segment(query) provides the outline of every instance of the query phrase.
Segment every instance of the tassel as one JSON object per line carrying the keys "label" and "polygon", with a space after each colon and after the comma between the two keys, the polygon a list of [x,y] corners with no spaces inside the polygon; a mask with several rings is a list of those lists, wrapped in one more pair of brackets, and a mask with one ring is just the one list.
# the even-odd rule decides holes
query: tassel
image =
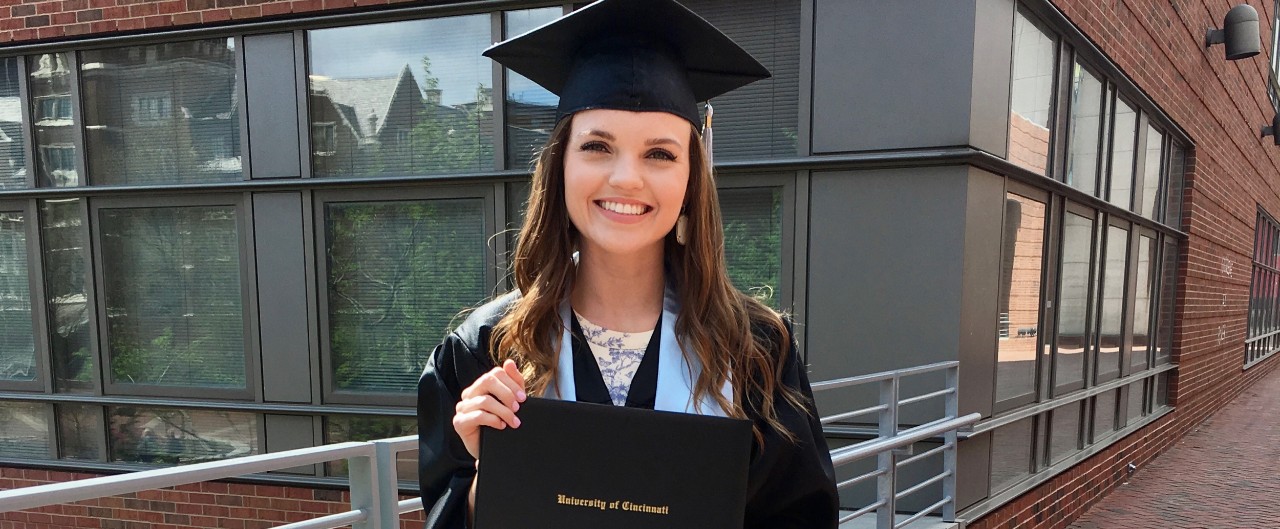
{"label": "tassel", "polygon": [[714,110],[709,100],[706,105],[706,116],[702,134],[706,159],[708,168],[714,167],[713,158],[713,132],[712,123]]}

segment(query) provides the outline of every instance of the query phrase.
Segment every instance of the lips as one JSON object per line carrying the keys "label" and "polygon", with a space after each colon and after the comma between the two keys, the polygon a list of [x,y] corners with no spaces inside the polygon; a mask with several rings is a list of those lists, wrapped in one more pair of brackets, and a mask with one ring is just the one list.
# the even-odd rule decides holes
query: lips
{"label": "lips", "polygon": [[594,203],[603,209],[621,215],[639,216],[648,212],[653,208],[643,204],[631,203],[627,203],[605,200],[599,200]]}

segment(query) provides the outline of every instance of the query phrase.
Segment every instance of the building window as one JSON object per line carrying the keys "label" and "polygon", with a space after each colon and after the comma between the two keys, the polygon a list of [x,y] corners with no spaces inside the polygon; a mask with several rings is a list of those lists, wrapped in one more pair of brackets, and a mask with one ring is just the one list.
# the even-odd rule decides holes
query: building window
{"label": "building window", "polygon": [[1280,20],[1280,0],[1277,0],[1273,5],[1273,11],[1274,15],[1272,28],[1271,56],[1271,60],[1269,76],[1270,79],[1268,92],[1272,103],[1276,111],[1280,112],[1280,54]]}
{"label": "building window", "polygon": [[1108,178],[1110,183],[1108,197],[1109,202],[1127,210],[1131,209],[1133,193],[1135,152],[1138,115],[1131,105],[1117,97],[1115,101],[1112,131],[1111,162]]}
{"label": "building window", "polygon": [[33,459],[48,459],[50,455],[49,444],[48,409],[51,405],[43,403],[0,401],[0,457],[28,460]]}
{"label": "building window", "polygon": [[90,331],[93,308],[88,303],[90,290],[87,222],[83,199],[51,199],[39,201],[40,228],[44,267],[43,272],[48,326],[49,346],[51,355],[55,392],[91,392],[94,387],[95,357],[92,350]]}
{"label": "building window", "polygon": [[1029,403],[1035,399],[1041,299],[1041,280],[1048,206],[1042,201],[1010,192],[1006,194],[1001,260],[997,365],[996,372],[996,400],[998,409]]}
{"label": "building window", "polygon": [[1259,208],[1257,213],[1248,324],[1244,365],[1248,368],[1280,350],[1280,226],[1271,215]]}
{"label": "building window", "polygon": [[335,154],[337,142],[337,127],[335,122],[321,122],[312,124],[311,129],[312,147],[312,152],[314,156],[329,156]]}
{"label": "building window", "polygon": [[1054,80],[1057,51],[1057,42],[1051,33],[1041,28],[1019,9],[1015,16],[1009,125],[1009,161],[1046,176],[1050,159]]}
{"label": "building window", "polygon": [[373,200],[328,202],[323,206],[327,287],[328,385],[335,399],[355,402],[367,400],[374,404],[387,402],[368,395],[374,393],[412,395],[428,354],[451,327],[460,312],[483,301],[490,292],[486,285],[486,199],[466,196],[412,200]]}
{"label": "building window", "polygon": [[223,411],[123,406],[106,407],[110,425],[109,442],[109,460],[113,462],[144,463],[162,465],[187,464],[246,456],[260,453],[260,444],[257,425],[258,419],[255,414]]}
{"label": "building window", "polygon": [[1064,178],[1065,183],[1088,194],[1092,195],[1096,193],[1099,170],[1099,158],[1100,147],[1105,136],[1104,125],[1105,108],[1104,85],[1099,79],[1083,67],[1079,62],[1074,62],[1071,80],[1071,93],[1068,149],[1066,171]]}
{"label": "building window", "polygon": [[[148,388],[198,388],[210,395],[245,396],[248,390],[237,207],[226,205],[176,205],[168,207],[139,207],[131,204],[121,207],[96,205],[99,258],[102,268],[102,309],[106,326],[107,380],[109,388],[123,392],[146,392]],[[191,396],[191,390],[151,390],[152,393]]]}
{"label": "building window", "polygon": [[0,208],[0,388],[8,382],[36,381],[38,373],[33,328],[31,296],[27,266],[27,219],[23,211],[6,211]]}
{"label": "building window", "polygon": [[[38,185],[53,187],[68,187],[81,185],[75,162],[77,154],[74,149],[76,132],[75,113],[72,105],[77,103],[70,97],[74,76],[71,68],[72,54],[68,52],[27,56],[28,93],[31,99],[31,113],[34,117],[33,138],[40,154],[37,163]],[[45,154],[49,148],[70,149],[67,157],[51,157]]]}
{"label": "building window", "polygon": [[94,185],[185,183],[241,180],[243,175],[239,150],[240,122],[239,113],[243,105],[236,93],[239,71],[233,38],[214,39],[84,51],[80,53],[80,83],[84,101],[83,119],[89,178]]}
{"label": "building window", "polygon": [[14,57],[0,58],[0,190],[27,188],[26,147],[24,140],[24,130],[26,126],[21,109],[20,86],[21,80],[19,59]]}
{"label": "building window", "polygon": [[[493,62],[480,53],[493,42],[490,15],[480,14],[424,20],[416,20],[308,31],[308,92],[311,123],[339,123],[344,132],[335,136],[332,155],[312,154],[313,175],[320,177],[362,177],[484,171],[494,168],[494,126],[492,96]],[[375,52],[380,60],[368,60]]]}
{"label": "building window", "polygon": [[730,278],[737,288],[760,299],[774,308],[780,308],[781,291],[782,237],[782,187],[760,187],[756,188],[720,188],[719,192],[725,241],[725,255]]}
{"label": "building window", "polygon": [[1053,351],[1054,395],[1083,388],[1086,353],[1091,349],[1092,335],[1088,308],[1093,290],[1094,236],[1094,220],[1089,216],[1082,215],[1078,208],[1064,213],[1061,249],[1060,253],[1057,328]]}

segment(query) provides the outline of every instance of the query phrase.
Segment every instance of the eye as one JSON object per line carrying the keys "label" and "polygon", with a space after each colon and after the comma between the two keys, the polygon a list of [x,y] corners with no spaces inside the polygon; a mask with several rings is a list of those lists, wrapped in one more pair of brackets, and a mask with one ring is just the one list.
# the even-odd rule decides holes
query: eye
{"label": "eye", "polygon": [[646,157],[669,161],[674,161],[678,158],[674,154],[667,150],[659,148],[649,151],[646,155]]}
{"label": "eye", "polygon": [[608,145],[600,141],[588,141],[580,146],[580,151],[592,151],[604,153],[608,153],[609,149]]}

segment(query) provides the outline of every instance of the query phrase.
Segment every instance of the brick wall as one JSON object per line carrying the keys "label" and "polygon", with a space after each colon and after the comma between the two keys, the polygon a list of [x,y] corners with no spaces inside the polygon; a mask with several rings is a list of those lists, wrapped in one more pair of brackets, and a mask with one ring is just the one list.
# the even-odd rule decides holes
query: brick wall
{"label": "brick wall", "polygon": [[[1221,45],[1207,50],[1202,47],[1205,28],[1221,26],[1221,19],[1234,2],[1199,0],[1061,0],[1053,2],[1196,142],[1187,169],[1183,228],[1190,234],[1181,260],[1174,348],[1179,369],[1169,388],[1177,410],[969,526],[974,529],[1016,528],[1063,529],[1126,476],[1125,465],[1148,462],[1278,364],[1276,357],[1246,371],[1242,371],[1256,210],[1259,205],[1276,215],[1280,208],[1280,150],[1258,136],[1258,126],[1271,123],[1272,109],[1267,95],[1269,60],[1267,53],[1241,61],[1225,61]],[[1274,14],[1272,1],[1248,1],[1260,13],[1262,41],[1270,43]]]}
{"label": "brick wall", "polygon": [[283,17],[291,15],[355,9],[413,2],[410,0],[163,0],[157,1],[135,0],[0,0],[0,43],[22,43],[107,34],[117,34],[159,29],[168,29]]}
{"label": "brick wall", "polygon": [[[0,529],[185,529],[189,528],[262,529],[348,511],[350,498],[347,491],[221,482],[206,482],[47,507],[25,511],[0,513]],[[0,490],[97,477],[93,474],[0,467]],[[402,516],[401,529],[420,529],[424,520],[422,510]]]}

